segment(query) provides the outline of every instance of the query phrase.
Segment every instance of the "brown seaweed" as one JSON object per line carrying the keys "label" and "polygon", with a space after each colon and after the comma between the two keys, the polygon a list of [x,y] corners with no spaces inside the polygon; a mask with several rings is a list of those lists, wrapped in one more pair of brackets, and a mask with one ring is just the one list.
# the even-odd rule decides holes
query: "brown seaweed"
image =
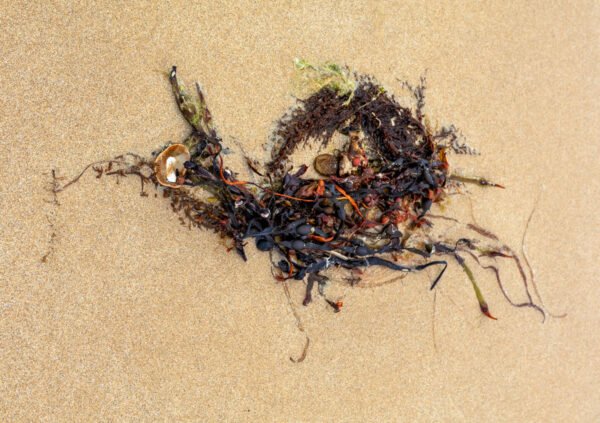
{"label": "brown seaweed", "polygon": [[[531,307],[545,316],[543,308],[538,306],[529,292],[528,279],[517,255],[503,244],[484,248],[478,246],[476,239],[464,238],[454,241],[412,243],[413,235],[433,226],[432,217],[458,222],[454,218],[429,214],[431,207],[445,199],[452,184],[473,182],[483,187],[505,187],[484,179],[451,174],[447,156],[449,152],[474,153],[461,140],[461,134],[451,124],[436,132],[429,127],[425,113],[425,78],[416,86],[403,84],[413,95],[414,105],[403,105],[371,76],[354,74],[352,82],[348,79],[351,72],[330,65],[328,70],[345,77],[343,85],[325,84],[309,96],[301,100],[276,122],[270,160],[263,166],[246,156],[247,165],[261,178],[260,182],[241,181],[227,166],[223,156],[224,144],[216,129],[204,95],[198,84],[194,95],[189,93],[178,77],[174,66],[168,76],[180,111],[191,127],[191,132],[182,143],[191,154],[175,185],[159,187],[182,222],[190,227],[208,228],[231,240],[231,244],[243,260],[248,260],[245,251],[248,242],[254,242],[258,250],[268,252],[274,257],[273,272],[276,279],[283,282],[287,290],[287,280],[308,281],[303,305],[311,303],[314,283],[322,293],[328,278],[320,273],[330,268],[340,268],[352,271],[372,266],[380,266],[400,272],[417,272],[430,267],[439,269],[430,286],[431,290],[438,284],[447,266],[446,257],[454,258],[466,273],[472,285],[483,314],[494,319],[471,270],[460,252],[465,252],[484,268],[492,270],[506,299],[516,307]],[[90,164],[76,178],[52,190],[55,194],[75,183],[91,167],[98,175],[139,176],[142,185],[141,194],[145,196],[144,183],[160,185],[154,172],[153,161],[134,154],[127,154],[113,159]],[[306,177],[307,164],[293,170],[289,159],[299,147],[311,144],[327,145],[336,136],[347,137],[347,147],[335,157],[325,157],[334,164],[340,163],[317,178]],[[497,266],[482,264],[480,259],[511,258],[519,269],[528,299],[525,303],[513,302],[504,289]],[[471,222],[465,228],[498,244],[498,236]],[[211,201],[193,194],[196,187],[210,193]],[[342,302],[324,299],[337,313],[341,310]],[[309,341],[307,336],[304,351],[296,361],[304,360]]]}

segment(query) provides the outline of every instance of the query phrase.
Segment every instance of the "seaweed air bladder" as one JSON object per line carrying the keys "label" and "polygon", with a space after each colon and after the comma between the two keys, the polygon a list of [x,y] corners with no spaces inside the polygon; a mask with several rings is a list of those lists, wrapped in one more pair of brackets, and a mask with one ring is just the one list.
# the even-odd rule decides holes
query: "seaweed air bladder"
{"label": "seaweed air bladder", "polygon": [[[463,225],[464,233],[454,239],[442,239],[429,235],[437,221],[455,219],[431,214],[431,208],[445,201],[449,194],[465,184],[474,184],[482,188],[504,188],[484,178],[453,174],[448,159],[453,154],[473,153],[453,125],[432,131],[425,113],[425,78],[416,87],[404,82],[403,86],[410,94],[411,104],[403,105],[372,76],[359,74],[346,67],[331,63],[317,65],[298,59],[295,64],[302,82],[309,92],[276,122],[269,159],[264,163],[245,157],[255,177],[253,182],[239,179],[226,163],[223,141],[216,129],[203,92],[197,83],[191,90],[179,78],[176,67],[171,68],[169,79],[179,110],[192,129],[180,143],[166,145],[152,159],[130,154],[90,165],[99,175],[137,175],[143,184],[150,181],[170,199],[173,210],[190,226],[210,229],[227,238],[242,259],[247,260],[245,248],[252,241],[258,250],[270,253],[273,276],[280,281],[307,281],[304,306],[312,302],[314,287],[324,297],[331,269],[356,275],[360,269],[376,266],[404,273],[415,273],[428,268],[437,269],[428,287],[434,290],[450,262],[456,262],[464,272],[483,315],[494,319],[470,264],[493,271],[500,290],[512,306],[531,308],[546,316],[541,299],[536,300],[530,290],[537,294],[532,275],[528,277],[521,257],[489,231],[472,223]],[[511,261],[518,269],[526,299],[522,302],[513,301],[502,284],[499,260]],[[336,141],[340,147],[331,152],[314,154],[312,162],[294,166],[291,159],[300,148],[322,149]],[[342,302],[324,299],[336,311],[341,310]],[[80,178],[82,174],[54,190],[60,192]],[[198,195],[198,187],[207,195]]]}

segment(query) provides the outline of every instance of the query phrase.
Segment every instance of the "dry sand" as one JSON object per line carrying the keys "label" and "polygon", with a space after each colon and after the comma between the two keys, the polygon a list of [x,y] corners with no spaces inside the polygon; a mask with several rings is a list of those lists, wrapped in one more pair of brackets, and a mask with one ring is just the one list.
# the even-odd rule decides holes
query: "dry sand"
{"label": "dry sand", "polygon": [[[0,421],[598,421],[600,417],[600,285],[598,280],[599,230],[599,2],[466,2],[278,2],[277,6],[259,2],[149,2],[126,5],[4,1],[1,7],[0,203]],[[476,219],[517,249],[536,195],[543,193],[528,233],[529,252],[548,308],[569,317],[541,322],[535,312],[511,308],[502,298],[490,273],[477,272],[497,322],[482,318],[467,279],[454,265],[437,290],[435,314],[427,274],[417,275],[377,289],[344,289],[345,310],[335,315],[321,302],[301,308],[302,285],[293,285],[291,291],[312,342],[306,362],[293,365],[288,356],[297,356],[304,344],[282,290],[271,278],[267,256],[251,248],[246,265],[234,254],[227,254],[217,235],[181,228],[164,199],[139,197],[137,181],[86,178],[59,197],[60,207],[48,203],[48,172],[55,167],[62,176],[73,176],[86,163],[130,151],[146,155],[167,141],[180,141],[188,129],[177,111],[164,73],[175,63],[186,80],[201,80],[221,134],[233,150],[237,139],[248,152],[260,159],[273,122],[291,105],[292,60],[295,56],[346,63],[361,72],[375,74],[391,91],[401,90],[396,77],[415,81],[427,69],[429,115],[441,123],[456,123],[482,156],[452,159],[454,164],[506,184],[508,190],[472,190]],[[231,166],[239,168],[239,154],[230,156]],[[52,248],[46,264],[39,261]]]}

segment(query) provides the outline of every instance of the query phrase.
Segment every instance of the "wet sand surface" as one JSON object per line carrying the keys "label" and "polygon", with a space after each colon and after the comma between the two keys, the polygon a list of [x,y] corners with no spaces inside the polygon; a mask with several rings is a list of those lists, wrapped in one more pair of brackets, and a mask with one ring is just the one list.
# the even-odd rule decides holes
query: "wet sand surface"
{"label": "wet sand surface", "polygon": [[[596,2],[516,2],[511,5],[403,2],[282,2],[277,6],[244,2],[140,3],[124,6],[15,2],[1,6],[0,117],[0,204],[0,421],[329,421],[597,421],[600,417],[600,292],[596,260],[600,252],[599,30],[600,9]],[[475,219],[517,250],[536,197],[541,196],[527,234],[527,246],[543,298],[550,311],[569,314],[563,319],[548,318],[543,325],[535,312],[515,309],[504,300],[491,273],[476,271],[497,322],[482,317],[467,278],[457,266],[451,266],[435,294],[427,290],[431,274],[414,275],[378,288],[339,288],[346,306],[337,315],[321,300],[302,308],[303,284],[291,284],[291,294],[312,343],[305,362],[294,364],[304,342],[281,286],[273,282],[268,256],[250,247],[246,264],[214,234],[182,227],[164,199],[139,197],[139,180],[86,177],[59,196],[57,207],[47,189],[53,167],[63,176],[74,176],[87,163],[132,151],[146,156],[168,141],[181,141],[189,130],[176,109],[165,74],[176,63],[183,79],[201,81],[223,142],[235,152],[228,157],[231,168],[243,169],[237,143],[260,161],[274,121],[292,104],[292,59],[298,56],[317,61],[332,60],[376,76],[390,91],[401,92],[400,80],[416,81],[425,71],[428,77],[427,112],[434,122],[457,124],[481,156],[449,158],[456,167],[503,183],[507,190],[470,189]],[[444,211],[470,220],[465,201],[455,198]],[[516,271],[507,264],[504,271],[514,296],[520,299]],[[382,281],[393,275],[368,271],[366,277]]]}

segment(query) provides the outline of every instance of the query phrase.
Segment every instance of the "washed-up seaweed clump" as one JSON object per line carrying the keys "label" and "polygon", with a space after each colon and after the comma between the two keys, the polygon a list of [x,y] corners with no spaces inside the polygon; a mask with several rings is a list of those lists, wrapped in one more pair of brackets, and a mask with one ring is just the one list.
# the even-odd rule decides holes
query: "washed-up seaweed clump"
{"label": "washed-up seaweed clump", "polygon": [[[138,175],[143,183],[152,182],[161,188],[183,223],[213,230],[231,241],[231,245],[245,261],[247,244],[253,242],[257,249],[271,254],[274,275],[277,280],[306,280],[305,306],[311,301],[314,284],[318,284],[322,293],[328,278],[324,273],[329,268],[356,269],[379,266],[402,272],[416,272],[432,267],[439,269],[430,284],[432,290],[443,276],[449,258],[456,261],[469,277],[482,313],[494,319],[465,257],[470,257],[483,267],[492,270],[505,297],[514,306],[532,308],[545,315],[543,308],[534,301],[529,289],[533,283],[533,273],[527,276],[519,256],[489,231],[474,224],[465,225],[466,231],[484,237],[489,244],[483,245],[471,236],[442,241],[428,237],[427,232],[435,219],[453,219],[430,214],[431,205],[442,202],[452,188],[465,183],[501,187],[484,179],[451,174],[447,153],[471,153],[470,149],[460,142],[460,135],[453,126],[432,130],[425,115],[425,79],[415,87],[405,84],[413,100],[411,106],[403,105],[371,76],[359,75],[337,65],[314,66],[299,60],[299,69],[312,74],[317,89],[290,109],[275,125],[270,160],[263,165],[246,156],[253,181],[242,180],[225,165],[223,141],[216,130],[202,91],[197,84],[194,95],[183,85],[174,66],[168,77],[180,111],[192,128],[191,133],[183,142],[166,146],[151,159],[128,155],[91,165],[99,174]],[[499,258],[511,259],[518,267],[526,293],[526,301],[514,302],[503,287],[498,266],[493,261]],[[291,158],[298,149],[311,146],[326,147],[333,141],[342,145],[337,150],[317,155],[312,162],[294,167]],[[342,303],[325,299],[338,312]],[[482,263],[483,258],[493,259],[491,264]]]}
{"label": "washed-up seaweed clump", "polygon": [[[209,213],[203,208],[187,216],[232,238],[239,254],[246,260],[244,245],[252,238],[259,250],[276,252],[280,258],[274,266],[280,271],[278,277],[300,280],[334,266],[350,269],[369,266],[383,266],[404,272],[417,271],[436,265],[442,267],[432,286],[436,285],[446,266],[445,260],[427,260],[422,264],[410,265],[384,258],[392,253],[409,252],[426,259],[430,258],[431,252],[406,245],[406,237],[397,224],[408,222],[415,227],[421,225],[432,203],[442,199],[448,171],[444,145],[434,141],[434,136],[411,110],[400,105],[369,77],[360,77],[353,93],[341,94],[327,84],[278,122],[275,134],[277,140],[272,152],[272,160],[265,165],[265,173],[253,168],[265,180],[260,184],[237,180],[224,166],[221,154],[222,144],[208,120],[189,113],[189,98],[179,83],[174,68],[171,79],[180,108],[195,130],[183,144],[190,148],[191,158],[184,164],[187,171],[185,185],[200,186],[210,191],[218,200]],[[337,131],[349,137],[347,150],[337,155],[317,156],[316,169],[325,175],[321,178],[304,178],[308,165],[292,170],[288,165],[288,158],[300,144],[312,141],[327,144]]]}

